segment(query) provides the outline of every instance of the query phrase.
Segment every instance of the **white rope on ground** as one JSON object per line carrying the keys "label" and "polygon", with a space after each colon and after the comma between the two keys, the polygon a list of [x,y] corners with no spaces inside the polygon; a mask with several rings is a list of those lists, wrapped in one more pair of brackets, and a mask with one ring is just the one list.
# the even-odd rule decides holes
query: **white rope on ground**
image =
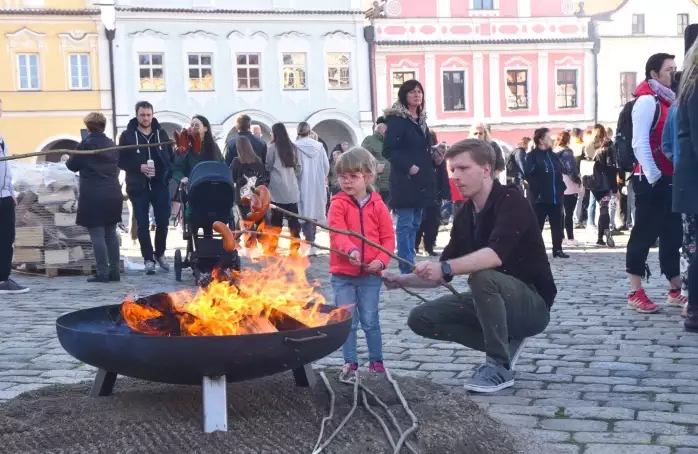
{"label": "white rope on ground", "polygon": [[[358,405],[358,390],[362,389],[362,398],[364,406],[369,413],[377,419],[387,437],[389,443],[393,450],[393,454],[399,454],[403,445],[410,450],[413,454],[417,454],[416,449],[406,440],[418,427],[417,418],[410,409],[397,383],[386,368],[386,377],[392,385],[404,409],[412,421],[412,426],[403,432],[402,428],[397,419],[386,404],[371,390],[362,384],[360,375],[358,371],[354,371],[354,380],[339,378],[339,381],[344,384],[353,385],[354,389],[353,397],[353,404],[351,409],[347,415],[334,432],[330,436],[327,441],[318,447],[323,437],[325,424],[333,418],[335,402],[335,394],[324,372],[319,373],[330,395],[330,409],[328,415],[322,420],[321,425],[320,434],[312,454],[320,454],[331,442],[352,416]],[[378,404],[384,409],[390,418],[393,424],[401,435],[396,444],[393,438],[390,430],[384,420],[370,406],[366,397],[367,394],[374,398]]]}
{"label": "white rope on ground", "polygon": [[395,448],[392,454],[399,454],[402,446],[406,441],[410,434],[416,431],[418,427],[418,422],[416,417],[409,407],[397,383],[393,378],[388,369],[385,370],[387,379],[391,382],[399,399],[405,410],[409,416],[412,421],[412,426],[405,431],[399,439]]}

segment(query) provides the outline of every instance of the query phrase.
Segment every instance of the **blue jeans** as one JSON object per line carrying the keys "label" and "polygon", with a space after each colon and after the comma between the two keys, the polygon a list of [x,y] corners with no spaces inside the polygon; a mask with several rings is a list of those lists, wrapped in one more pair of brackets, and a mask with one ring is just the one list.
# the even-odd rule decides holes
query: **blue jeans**
{"label": "blue jeans", "polygon": [[587,226],[596,226],[596,208],[597,202],[592,192],[590,192],[589,199],[589,203],[587,211],[588,215],[587,222]]}
{"label": "blue jeans", "polygon": [[[396,235],[397,247],[397,255],[402,258],[414,264],[415,260],[415,251],[414,247],[417,233],[421,224],[422,212],[422,208],[400,208],[395,210],[397,217]],[[399,268],[402,274],[410,274],[413,270],[405,264],[399,262]]]}
{"label": "blue jeans", "polygon": [[[169,191],[166,186],[155,186],[134,194],[128,194],[133,206],[141,252],[144,261],[154,261],[154,257],[160,257],[164,255],[166,247],[166,243],[171,213],[171,200]],[[152,205],[156,227],[155,234],[155,248],[154,251],[150,236],[150,227],[149,212]]]}
{"label": "blue jeans", "polygon": [[357,352],[357,330],[360,321],[366,338],[370,362],[382,361],[382,340],[379,316],[379,303],[382,281],[380,277],[373,275],[356,277],[339,275],[332,275],[331,282],[333,290],[335,305],[340,306],[346,306],[353,305],[352,324],[348,338],[342,347],[344,361],[348,363],[358,363]]}

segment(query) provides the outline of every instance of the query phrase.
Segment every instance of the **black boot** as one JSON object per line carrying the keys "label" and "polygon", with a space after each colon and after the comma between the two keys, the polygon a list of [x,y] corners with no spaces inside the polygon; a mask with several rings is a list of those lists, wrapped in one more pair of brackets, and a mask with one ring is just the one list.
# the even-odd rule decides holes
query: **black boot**
{"label": "black boot", "polygon": [[698,333],[698,313],[689,311],[684,321],[684,327],[685,331],[694,333]]}
{"label": "black boot", "polygon": [[109,275],[104,275],[96,274],[87,279],[88,284],[89,283],[106,283],[110,282]]}

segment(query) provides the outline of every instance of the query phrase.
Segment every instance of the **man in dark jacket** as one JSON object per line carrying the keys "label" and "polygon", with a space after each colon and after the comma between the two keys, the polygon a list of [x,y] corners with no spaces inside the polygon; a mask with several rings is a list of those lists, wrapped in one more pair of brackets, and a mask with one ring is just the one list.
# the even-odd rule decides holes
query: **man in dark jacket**
{"label": "man in dark jacket", "polygon": [[254,135],[251,131],[251,118],[245,114],[240,114],[236,120],[236,127],[238,134],[227,142],[227,153],[225,159],[226,164],[230,167],[234,158],[237,157],[236,141],[238,136],[246,137],[250,142],[254,151],[260,159],[262,163],[266,163],[267,148],[267,144],[260,138]]}
{"label": "man in dark jacket", "polygon": [[378,162],[378,174],[374,183],[378,190],[385,204],[389,206],[390,198],[389,183],[390,167],[390,163],[383,155],[383,150],[384,138],[387,128],[385,118],[381,116],[377,119],[374,131],[372,135],[366,137],[362,142],[361,147],[370,152]]}
{"label": "man in dark jacket", "polygon": [[[173,174],[174,153],[171,145],[163,145],[155,147],[146,147],[129,150],[119,151],[119,167],[126,172],[126,192],[134,208],[141,252],[145,262],[146,274],[155,274],[155,261],[166,271],[170,269],[164,257],[171,210],[171,202],[168,186]],[[131,120],[119,140],[119,146],[128,145],[151,144],[169,142],[169,137],[153,116],[153,107],[147,100],[136,103],[136,117]],[[152,204],[156,224],[155,237],[155,249],[154,251],[149,232],[149,211]]]}
{"label": "man in dark jacket", "polygon": [[541,232],[531,206],[515,186],[503,186],[494,179],[494,154],[490,145],[479,139],[469,139],[453,144],[446,155],[456,185],[462,196],[469,198],[468,203],[455,216],[450,242],[444,250],[440,262],[425,261],[417,265],[413,274],[396,276],[383,273],[387,288],[394,288],[398,286],[432,288],[452,280],[453,276],[468,275],[469,292],[456,295],[447,295],[412,309],[407,324],[416,334],[443,342],[451,341],[486,353],[487,360],[465,384],[465,389],[476,392],[495,392],[514,385],[513,369],[526,338],[541,333],[549,324],[549,312],[557,293]]}

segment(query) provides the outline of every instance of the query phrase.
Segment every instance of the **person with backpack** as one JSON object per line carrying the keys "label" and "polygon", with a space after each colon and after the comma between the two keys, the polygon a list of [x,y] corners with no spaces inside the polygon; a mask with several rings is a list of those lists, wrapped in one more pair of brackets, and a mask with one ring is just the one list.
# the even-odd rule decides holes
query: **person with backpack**
{"label": "person with backpack", "polygon": [[638,85],[634,94],[636,98],[624,107],[619,117],[615,144],[618,164],[621,170],[634,172],[631,181],[635,195],[635,218],[626,252],[626,270],[629,276],[630,292],[628,296],[628,308],[643,313],[659,313],[659,307],[650,299],[642,285],[642,278],[651,274],[646,263],[650,249],[659,237],[659,257],[661,273],[669,280],[667,305],[682,308],[684,304],[681,293],[680,262],[679,252],[682,242],[681,214],[672,212],[672,183],[674,168],[672,161],[663,154],[661,147],[662,135],[668,112],[676,97],[672,88],[672,75],[676,70],[675,56],[665,53],[651,55],[646,64],[645,73],[646,79]]}
{"label": "person with backpack", "polygon": [[505,168],[507,177],[507,182],[510,184],[514,184],[524,189],[523,185],[525,180],[523,168],[526,157],[526,151],[530,145],[531,139],[530,137],[523,137],[520,141],[517,148],[512,151],[506,158]]}

